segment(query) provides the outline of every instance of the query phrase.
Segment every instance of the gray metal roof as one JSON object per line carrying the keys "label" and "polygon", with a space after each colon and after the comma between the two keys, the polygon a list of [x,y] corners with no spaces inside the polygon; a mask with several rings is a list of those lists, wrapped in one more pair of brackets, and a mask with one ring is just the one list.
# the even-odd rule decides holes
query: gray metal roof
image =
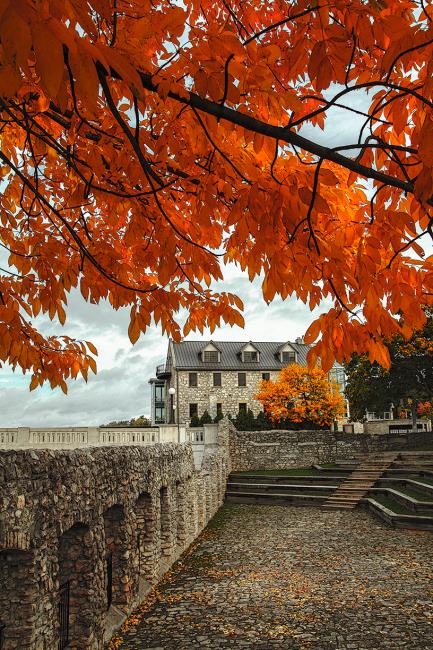
{"label": "gray metal roof", "polygon": [[179,343],[173,343],[175,360],[173,365],[178,369],[201,370],[199,369],[216,370],[280,370],[283,366],[279,359],[278,354],[279,349],[287,343],[297,352],[297,361],[302,365],[306,365],[306,355],[310,346],[293,342],[251,342],[260,353],[258,362],[242,362],[240,354],[247,342],[243,341],[240,342],[211,341],[221,352],[221,361],[217,363],[202,362],[200,353],[210,341],[184,341]]}

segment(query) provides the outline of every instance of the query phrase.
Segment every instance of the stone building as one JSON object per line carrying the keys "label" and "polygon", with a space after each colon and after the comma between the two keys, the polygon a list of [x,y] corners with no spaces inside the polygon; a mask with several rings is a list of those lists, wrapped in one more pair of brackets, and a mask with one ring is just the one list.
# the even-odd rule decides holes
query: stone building
{"label": "stone building", "polygon": [[[200,417],[206,409],[213,419],[218,413],[234,416],[240,411],[251,409],[256,416],[261,411],[261,405],[254,397],[262,380],[276,379],[280,370],[292,362],[306,365],[306,357],[309,347],[298,337],[295,342],[251,342],[182,341],[178,344],[170,340],[165,364],[156,367],[156,377],[150,380],[152,397],[152,424],[163,422],[171,422],[188,423],[194,414]],[[331,372],[335,380],[344,388],[344,370],[336,363]]]}

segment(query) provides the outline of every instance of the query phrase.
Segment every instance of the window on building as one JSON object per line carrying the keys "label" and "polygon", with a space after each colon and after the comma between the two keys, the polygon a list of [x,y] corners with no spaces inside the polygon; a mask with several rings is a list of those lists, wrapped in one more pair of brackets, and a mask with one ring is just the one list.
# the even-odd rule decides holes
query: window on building
{"label": "window on building", "polygon": [[189,417],[197,416],[198,414],[198,404],[196,403],[190,403],[189,406]]}
{"label": "window on building", "polygon": [[206,362],[212,362],[216,363],[220,360],[219,359],[218,351],[204,351],[203,354],[203,361]]}
{"label": "window on building", "polygon": [[270,379],[270,372],[263,372],[262,375],[262,380],[264,380],[269,381]]}
{"label": "window on building", "polygon": [[165,408],[162,406],[159,406],[155,407],[155,422],[158,423],[164,423],[165,421]]}
{"label": "window on building", "polygon": [[239,403],[239,413],[246,413],[247,411],[247,403]]}
{"label": "window on building", "polygon": [[247,386],[246,385],[246,373],[244,372],[239,372],[238,375],[238,386],[243,387]]}
{"label": "window on building", "polygon": [[283,364],[287,365],[296,362],[296,353],[293,351],[283,351],[281,354],[281,360]]}
{"label": "window on building", "polygon": [[190,373],[189,374],[189,387],[197,387],[198,384],[197,379],[197,372],[192,372]]}
{"label": "window on building", "polygon": [[217,409],[217,415],[222,415],[222,403],[217,403],[216,407]]}
{"label": "window on building", "polygon": [[258,355],[257,351],[244,351],[243,354],[243,361],[246,362],[257,362],[258,360]]}
{"label": "window on building", "polygon": [[213,374],[213,386],[217,386],[218,387],[222,385],[221,382],[221,374],[220,372],[216,372],[214,373]]}
{"label": "window on building", "polygon": [[163,402],[165,401],[164,394],[164,385],[162,384],[155,384],[155,401],[158,402]]}

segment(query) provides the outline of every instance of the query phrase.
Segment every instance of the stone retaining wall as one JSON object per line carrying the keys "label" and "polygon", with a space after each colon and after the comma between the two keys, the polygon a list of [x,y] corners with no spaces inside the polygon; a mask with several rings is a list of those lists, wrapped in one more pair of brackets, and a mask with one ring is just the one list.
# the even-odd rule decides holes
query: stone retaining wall
{"label": "stone retaining wall", "polygon": [[412,449],[428,444],[433,444],[433,434],[429,432],[412,433],[395,436],[389,434],[383,435],[351,434],[341,432],[321,431],[284,431],[280,430],[264,431],[237,431],[234,426],[229,424],[229,438],[231,471],[244,471],[264,469],[287,469],[297,467],[304,467],[317,463],[331,463],[338,459],[350,459],[354,454],[361,453],[406,449]]}
{"label": "stone retaining wall", "polygon": [[[69,649],[101,650],[112,632],[144,597],[151,587],[196,537],[223,502],[229,459],[221,447],[205,453],[201,471],[195,471],[191,444],[168,444],[143,447],[112,447],[69,450],[18,450],[0,452],[0,627],[4,625],[2,650],[57,650],[59,646],[59,604],[61,588],[69,590]],[[111,571],[112,589],[107,588]]]}

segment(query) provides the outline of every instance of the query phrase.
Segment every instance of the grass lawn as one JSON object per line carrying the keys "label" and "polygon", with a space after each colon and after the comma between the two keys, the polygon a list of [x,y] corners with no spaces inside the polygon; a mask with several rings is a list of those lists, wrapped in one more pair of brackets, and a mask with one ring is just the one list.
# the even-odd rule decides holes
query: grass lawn
{"label": "grass lawn", "polygon": [[393,512],[397,514],[415,515],[416,513],[404,507],[390,499],[382,495],[375,495],[371,497],[371,498],[378,503],[382,505]]}
{"label": "grass lawn", "polygon": [[417,476],[419,477],[414,477],[413,481],[414,480],[418,481],[418,482],[426,484],[430,486],[433,486],[433,479],[421,476]]}
{"label": "grass lawn", "polygon": [[411,488],[401,486],[391,488],[395,490],[402,494],[423,502],[433,502],[433,495],[430,496],[419,492]]}

